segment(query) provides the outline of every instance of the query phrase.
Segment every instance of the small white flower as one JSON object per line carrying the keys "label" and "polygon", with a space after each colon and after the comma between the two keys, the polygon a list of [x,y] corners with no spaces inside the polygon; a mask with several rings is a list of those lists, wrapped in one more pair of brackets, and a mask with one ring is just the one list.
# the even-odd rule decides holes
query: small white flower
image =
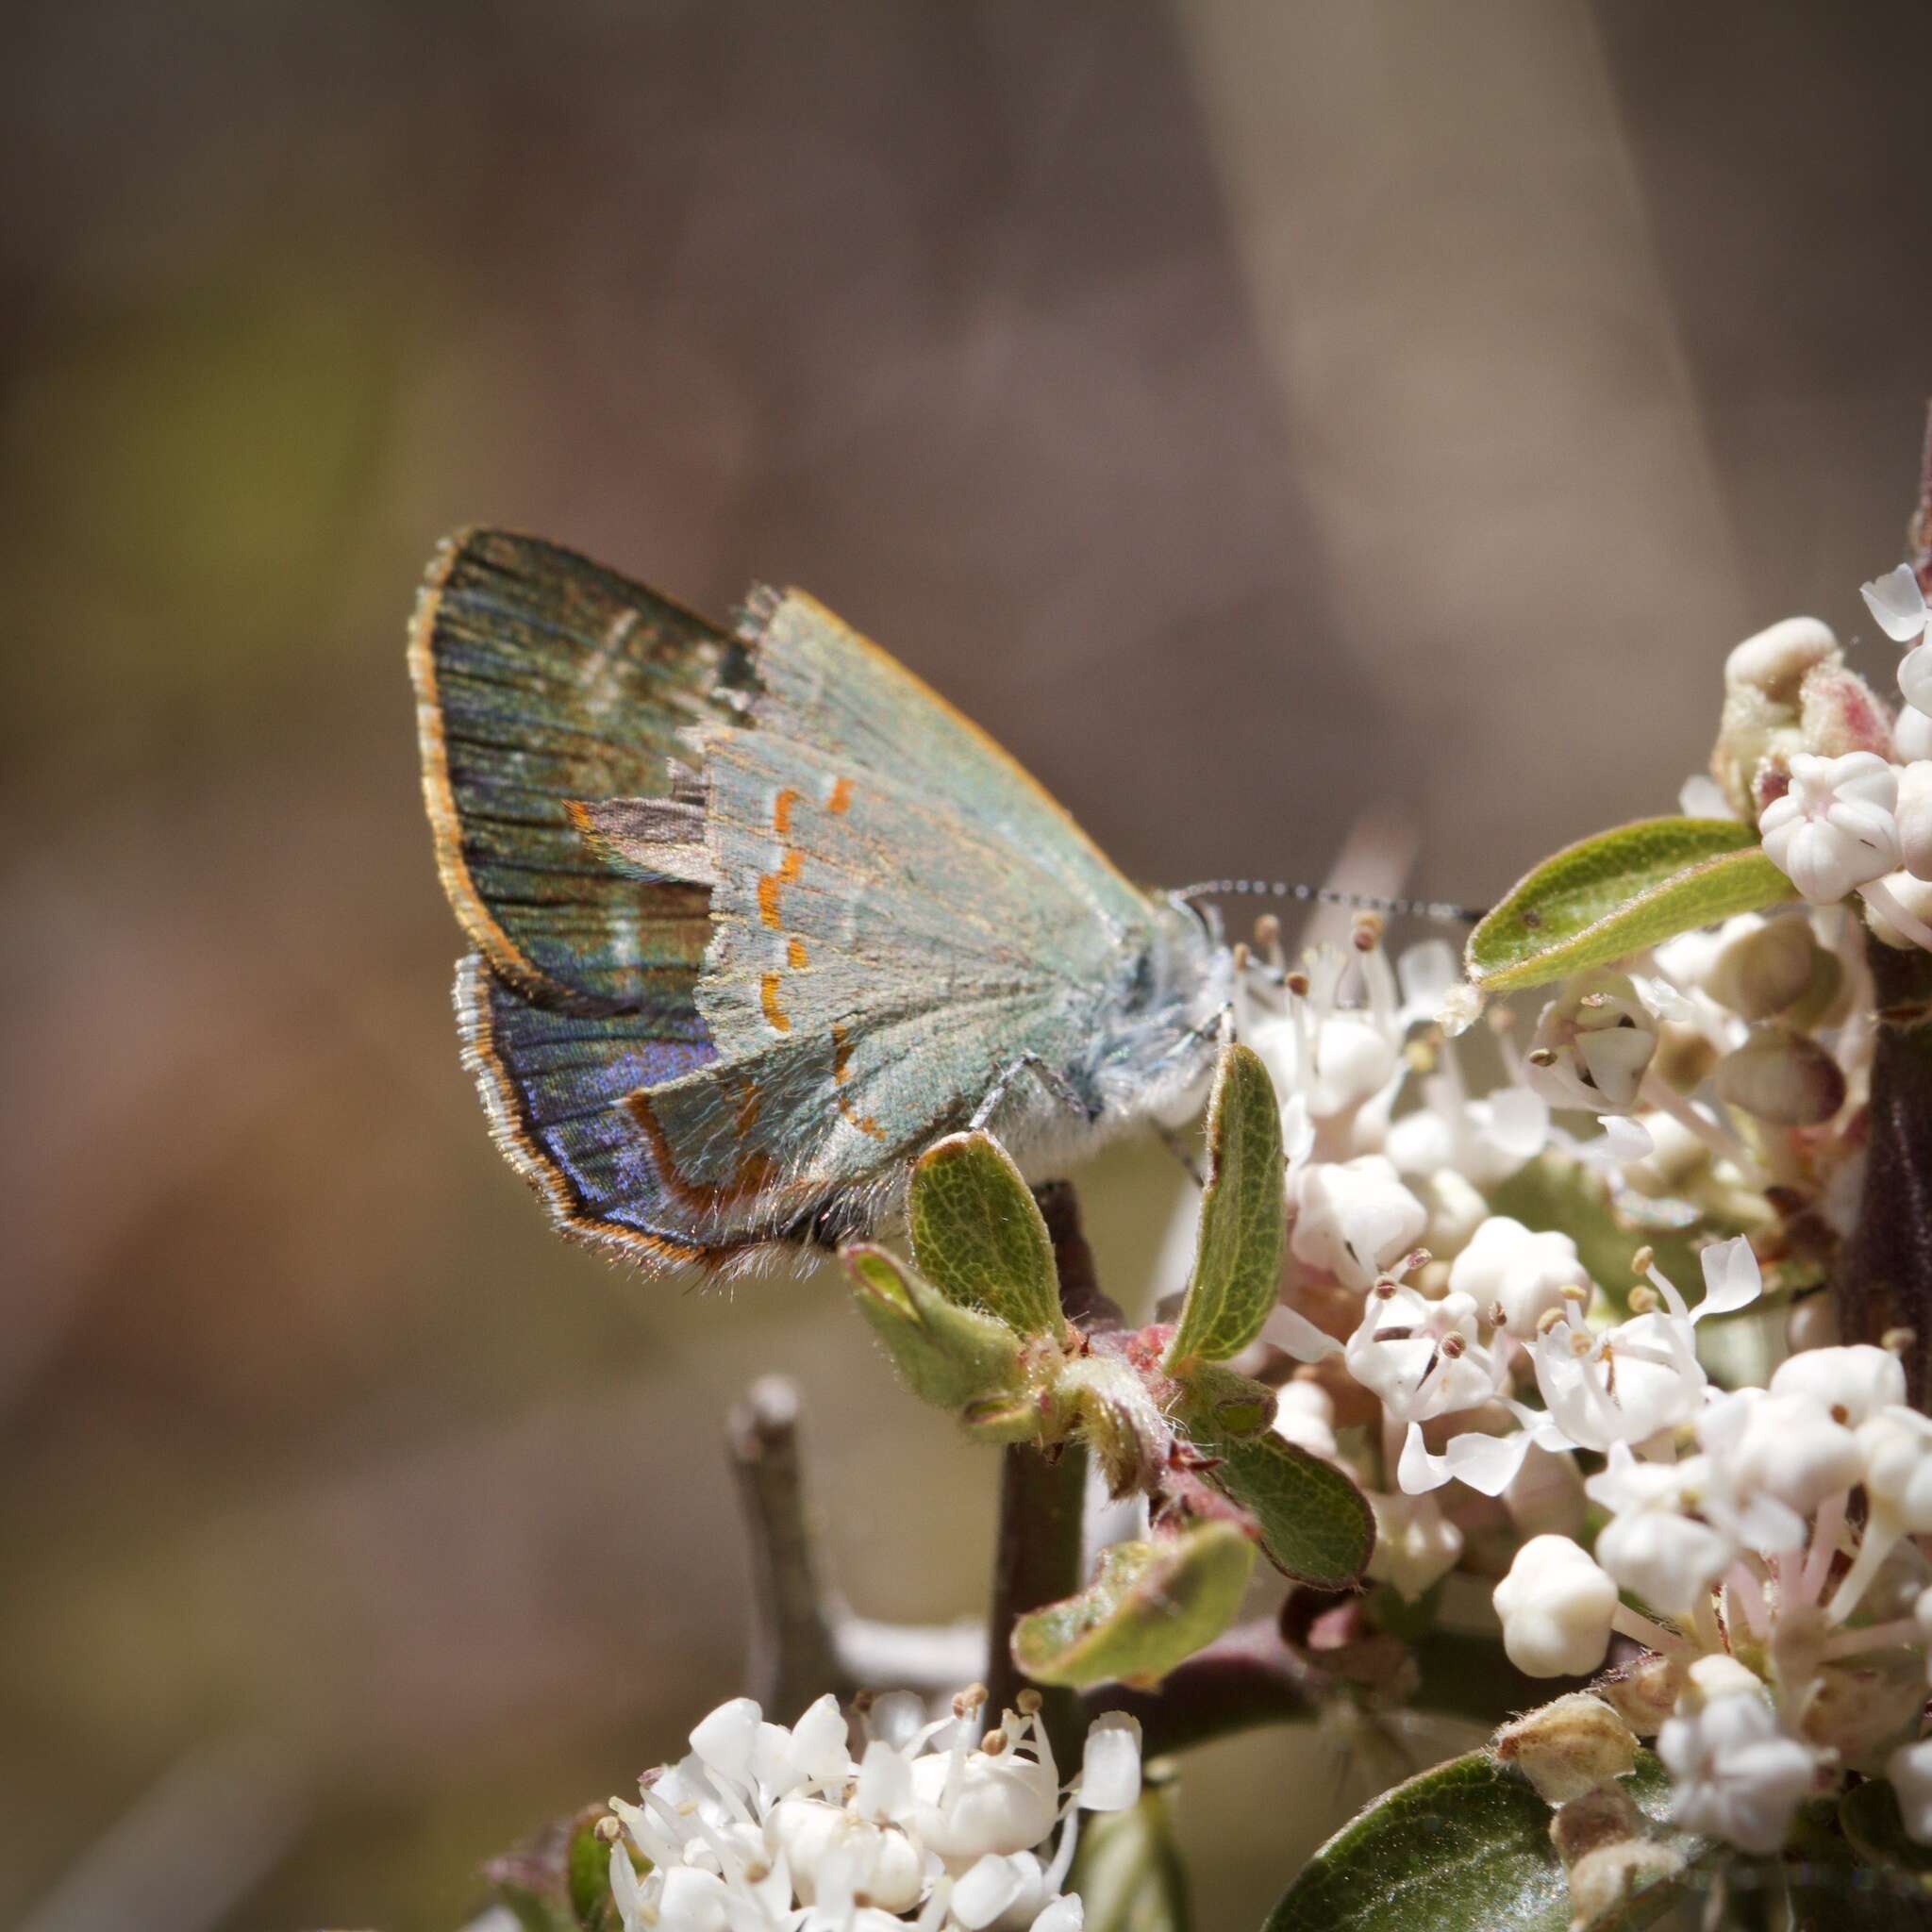
{"label": "small white flower", "polygon": [[1894,1790],[1907,1834],[1921,1844],[1932,1844],[1932,1738],[1902,1746],[1891,1753],[1887,1762],[1887,1775]]}
{"label": "small white flower", "polygon": [[1325,1271],[1348,1287],[1366,1291],[1381,1273],[1412,1248],[1426,1225],[1426,1211],[1401,1181],[1392,1164],[1380,1156],[1367,1155],[1346,1162],[1324,1162],[1310,1166],[1298,1177],[1296,1217],[1290,1241],[1292,1254],[1306,1265]]}
{"label": "small white flower", "polygon": [[1810,1749],[1782,1730],[1757,1679],[1727,1656],[1703,1657],[1690,1667],[1691,1682],[1673,1717],[1661,1727],[1657,1749],[1673,1779],[1672,1819],[1686,1829],[1719,1838],[1743,1851],[1768,1855],[1781,1849],[1799,1802],[1812,1790],[1817,1768]]}
{"label": "small white flower", "polygon": [[1390,1416],[1401,1422],[1419,1422],[1476,1407],[1495,1393],[1505,1380],[1505,1364],[1478,1340],[1476,1305],[1468,1294],[1451,1292],[1435,1301],[1414,1290],[1384,1279],[1365,1298],[1363,1320],[1345,1346],[1345,1360],[1353,1377],[1378,1396]]}
{"label": "small white flower", "polygon": [[1530,1675],[1585,1675],[1603,1662],[1618,1601],[1617,1584],[1577,1544],[1563,1536],[1534,1537],[1518,1551],[1509,1572],[1493,1591],[1494,1605],[1503,1624],[1505,1649],[1511,1662]]}
{"label": "small white flower", "polygon": [[1367,1495],[1375,1520],[1376,1537],[1368,1570],[1371,1578],[1389,1583],[1405,1600],[1415,1601],[1457,1566],[1464,1545],[1462,1531],[1443,1516],[1433,1496],[1371,1492]]}
{"label": "small white flower", "polygon": [[1932,1533],[1932,1420],[1908,1407],[1894,1405],[1878,1411],[1857,1429],[1856,1446],[1874,1523],[1910,1536]]}
{"label": "small white flower", "polygon": [[1590,1286],[1573,1238],[1556,1231],[1535,1233],[1520,1222],[1507,1216],[1492,1216],[1485,1221],[1450,1268],[1450,1290],[1468,1293],[1488,1316],[1513,1336],[1524,1340],[1533,1338],[1541,1316],[1565,1305],[1564,1289]]}
{"label": "small white flower", "polygon": [[1932,716],[1914,706],[1908,705],[1902,708],[1893,726],[1893,756],[1899,762],[1907,764],[1932,758]]}
{"label": "small white flower", "polygon": [[1524,1074],[1524,1082],[1552,1107],[1586,1109],[1603,1115],[1631,1112],[1657,1045],[1658,1023],[1627,974],[1600,969],[1574,975],[1540,1016]]}
{"label": "small white flower", "polygon": [[1041,1733],[1037,1733],[1041,1757],[1022,1755],[1015,1742],[995,1756],[981,1750],[927,1754],[912,1760],[913,1804],[908,1825],[924,1846],[947,1859],[975,1858],[987,1854],[1006,1855],[1031,1848],[1048,1836],[1058,1817],[1058,1779]]}
{"label": "small white flower", "polygon": [[1874,753],[1857,750],[1834,758],[1800,752],[1790,758],[1789,790],[1763,808],[1758,824],[1764,851],[1809,902],[1832,904],[1857,887],[1882,877],[1899,864],[1896,769]]}

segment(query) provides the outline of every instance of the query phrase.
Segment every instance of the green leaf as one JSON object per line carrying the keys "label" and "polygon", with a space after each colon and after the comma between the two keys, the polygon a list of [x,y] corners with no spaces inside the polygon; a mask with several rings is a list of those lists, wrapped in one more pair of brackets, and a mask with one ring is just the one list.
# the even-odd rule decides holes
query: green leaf
{"label": "green leaf", "polygon": [[[1571,1910],[1566,1874],[1550,1840],[1551,1810],[1530,1786],[1481,1751],[1451,1760],[1388,1791],[1328,1840],[1314,1856],[1269,1917],[1264,1932],[1569,1932]],[[1620,1911],[1593,1922],[1592,1932],[1630,1932],[1650,1923],[1684,1891],[1681,1883],[1662,1880],[1646,1888]],[[1662,1819],[1669,1778],[1654,1756],[1645,1752],[1624,1787],[1653,1821]],[[1688,1857],[1702,1854],[1701,1842],[1678,1840]]]}
{"label": "green leaf", "polygon": [[1265,1066],[1249,1047],[1230,1043],[1220,1057],[1207,1121],[1208,1173],[1202,1197],[1195,1262],[1183,1310],[1166,1362],[1171,1373],[1180,1373],[1190,1359],[1226,1360],[1249,1345],[1259,1334],[1279,1291],[1286,1234],[1279,1104]]}
{"label": "green leaf", "polygon": [[1074,1595],[1019,1618],[1012,1636],[1012,1657],[1025,1675],[1041,1684],[1087,1688],[1114,1681],[1152,1685],[1223,1633],[1238,1612],[1254,1563],[1254,1543],[1237,1525],[1227,1521],[1205,1521],[1171,1540],[1120,1542],[1101,1552],[1093,1582]]}
{"label": "green leaf", "polygon": [[1138,1804],[1124,1812],[1087,1815],[1068,1887],[1083,1900],[1085,1932],[1189,1932],[1191,1921],[1185,1871],[1174,1841],[1166,1790],[1151,1772]]}
{"label": "green leaf", "polygon": [[908,1221],[915,1262],[941,1293],[958,1306],[986,1309],[1024,1335],[1047,1334],[1063,1341],[1068,1333],[1058,1298],[1058,1276],[1050,1237],[1039,1207],[1010,1157],[991,1135],[977,1131],[949,1136],[928,1148],[914,1166],[908,1194]]}
{"label": "green leaf", "polygon": [[1890,1783],[1878,1779],[1863,1782],[1847,1793],[1839,1807],[1839,1822],[1857,1857],[1871,1865],[1892,1873],[1932,1893],[1932,1850],[1907,1836],[1896,1794]]}
{"label": "green leaf", "polygon": [[998,1415],[1020,1418],[1001,1439],[1038,1433],[1023,1372],[1024,1343],[1008,1324],[974,1307],[958,1306],[885,1249],[855,1244],[840,1252],[853,1281],[857,1307],[884,1346],[912,1392],[931,1404],[957,1411],[974,1410],[973,1421]]}
{"label": "green leaf", "polygon": [[1260,1529],[1263,1552],[1276,1568],[1294,1579],[1330,1589],[1346,1588],[1359,1579],[1374,1549],[1374,1517],[1362,1493],[1343,1472],[1271,1431],[1246,1436],[1229,1427],[1209,1404],[1190,1401],[1181,1411],[1185,1428],[1196,1447],[1218,1459],[1202,1473],[1210,1483],[1255,1516]]}
{"label": "green leaf", "polygon": [[1761,852],[1752,827],[1731,820],[1659,818],[1620,827],[1563,849],[1531,872],[1476,925],[1467,944],[1465,966],[1472,984],[1488,992],[1532,987],[1591,966],[1610,962],[1679,933],[1796,896],[1790,879]]}

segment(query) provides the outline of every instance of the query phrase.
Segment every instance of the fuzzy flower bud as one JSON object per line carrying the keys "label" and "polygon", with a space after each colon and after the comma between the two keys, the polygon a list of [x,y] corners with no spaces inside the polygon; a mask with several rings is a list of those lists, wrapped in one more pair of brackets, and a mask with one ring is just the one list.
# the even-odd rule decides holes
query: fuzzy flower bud
{"label": "fuzzy flower bud", "polygon": [[1724,1057],[1715,1068],[1714,1086],[1721,1098],[1774,1126],[1815,1125],[1835,1116],[1845,1100],[1847,1080],[1834,1056],[1807,1035],[1769,1024],[1756,1028],[1745,1043]]}
{"label": "fuzzy flower bud", "polygon": [[1565,1804],[1633,1770],[1638,1741],[1629,1727],[1609,1705],[1590,1692],[1575,1692],[1561,1697],[1498,1730],[1494,1740],[1495,1755],[1506,1763],[1515,1763],[1548,1804]]}
{"label": "fuzzy flower bud", "polygon": [[1790,789],[1765,807],[1758,820],[1764,851],[1808,901],[1825,905],[1897,868],[1899,854],[1896,819],[1897,770],[1872,751],[1854,751],[1833,758],[1799,752],[1790,761]]}
{"label": "fuzzy flower bud", "polygon": [[1616,1584],[1576,1543],[1564,1537],[1546,1535],[1533,1538],[1519,1550],[1507,1574],[1494,1589],[1493,1603],[1503,1624],[1505,1649],[1512,1663],[1530,1675],[1584,1675],[1603,1662],[1618,1599]]}
{"label": "fuzzy flower bud", "polygon": [[1525,1083],[1553,1107],[1581,1108],[1600,1114],[1624,1114],[1635,1110],[1639,1090],[1657,1049],[1659,1025],[1626,974],[1600,970],[1574,975],[1540,1017],[1524,1074]]}

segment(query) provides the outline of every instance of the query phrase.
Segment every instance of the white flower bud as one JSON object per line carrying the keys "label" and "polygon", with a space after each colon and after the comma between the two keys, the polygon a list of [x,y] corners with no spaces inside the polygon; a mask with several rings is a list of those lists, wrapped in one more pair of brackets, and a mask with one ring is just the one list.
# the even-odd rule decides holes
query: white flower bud
{"label": "white flower bud", "polygon": [[1640,1088],[1657,1049],[1659,1024],[1626,974],[1595,970],[1574,976],[1541,1015],[1524,1075],[1526,1084],[1552,1107],[1584,1108],[1603,1115],[1633,1112]]}
{"label": "white flower bud", "polygon": [[1932,707],[1932,645],[1922,643],[1906,653],[1898,667],[1898,685],[1909,707],[1922,712]]}
{"label": "white flower bud", "polygon": [[1542,1314],[1564,1306],[1564,1289],[1590,1285],[1573,1238],[1557,1232],[1534,1233],[1520,1222],[1505,1215],[1486,1219],[1450,1268],[1449,1288],[1472,1296],[1477,1307],[1493,1320],[1493,1310],[1501,1308],[1500,1325],[1522,1340],[1532,1338]]}
{"label": "white flower bud", "polygon": [[1124,1711],[1108,1711],[1096,1718],[1089,1731],[1085,1748],[1078,1802],[1082,1809],[1105,1812],[1127,1810],[1140,1799],[1142,1729],[1138,1720]]}
{"label": "white flower bud", "polygon": [[1657,1749],[1674,1781],[1671,1817],[1687,1830],[1719,1838],[1741,1850],[1767,1855],[1781,1848],[1799,1802],[1811,1790],[1817,1771],[1811,1750],[1783,1732],[1757,1677],[1727,1656],[1712,1656],[1694,1662],[1679,1710],[1661,1729]]}
{"label": "white flower bud", "polygon": [[1863,1464],[1863,1480],[1874,1516],[1913,1536],[1932,1533],[1932,1420],[1906,1407],[1888,1407],[1860,1425],[1855,1441]]}
{"label": "white flower bud", "polygon": [[1814,903],[1831,904],[1860,885],[1881,877],[1898,865],[1898,833],[1894,816],[1897,793],[1896,769],[1871,751],[1853,751],[1832,758],[1801,752],[1790,758],[1789,790],[1765,807],[1758,821],[1765,854],[1790,877],[1802,895]]}
{"label": "white flower bud", "polygon": [[1921,758],[1905,766],[1899,775],[1896,813],[1902,868],[1917,879],[1932,882],[1932,758]]}
{"label": "white flower bud", "polygon": [[1756,1027],[1746,1042],[1724,1058],[1715,1068],[1714,1086],[1719,1097],[1774,1126],[1815,1125],[1833,1117],[1845,1101],[1846,1078],[1837,1060],[1810,1036],[1773,1025]]}
{"label": "white flower bud", "polygon": [[909,1824],[915,1837],[928,1849],[945,1858],[975,1858],[986,1854],[1009,1855],[1036,1846],[1051,1832],[1057,1816],[1058,1795],[1054,1769],[1008,1749],[995,1757],[974,1749],[955,1771],[951,1754],[932,1753],[913,1759],[914,1806]]}
{"label": "white flower bud", "polygon": [[1768,1384],[1773,1394],[1807,1396],[1825,1408],[1834,1419],[1856,1430],[1882,1408],[1907,1403],[1907,1383],[1903,1364],[1890,1351],[1868,1344],[1814,1347],[1779,1364]]}
{"label": "white flower bud", "polygon": [[1384,1269],[1404,1256],[1421,1237],[1427,1221],[1423,1207],[1401,1182],[1391,1161],[1371,1154],[1346,1162],[1324,1162],[1306,1168],[1296,1188],[1298,1210],[1291,1238],[1292,1255],[1306,1265],[1324,1270],[1348,1286],[1365,1291]]}
{"label": "white flower bud", "polygon": [[[1932,882],[1923,881],[1901,870],[1888,875],[1883,882],[1887,891],[1897,899],[1906,911],[1922,922],[1932,924]],[[1867,903],[1865,909],[1867,924],[1874,938],[1897,950],[1915,950],[1919,944],[1917,939],[1890,924],[1881,909]]]}
{"label": "white flower bud", "polygon": [[1893,757],[1897,761],[1907,764],[1932,758],[1932,716],[1913,706],[1907,705],[1901,709],[1893,726]]}
{"label": "white flower bud", "polygon": [[1672,1618],[1687,1615],[1729,1566],[1737,1548],[1721,1531],[1671,1508],[1660,1507],[1632,1510],[1618,1516],[1598,1535],[1595,1557],[1618,1584],[1642,1600],[1654,1612]]}
{"label": "white flower bud", "polygon": [[1767,920],[1755,914],[1726,923],[1724,932],[1730,935],[1711,964],[1704,985],[1713,998],[1748,1020],[1764,1020],[1793,1005],[1809,988],[1819,949],[1807,920],[1798,916]]}
{"label": "white flower bud", "polygon": [[1724,1449],[1718,1450],[1725,1474],[1740,1492],[1762,1491],[1802,1517],[1808,1516],[1828,1497],[1845,1491],[1859,1480],[1862,1462],[1860,1439],[1833,1419],[1827,1407],[1807,1394],[1739,1391],[1756,1397],[1730,1411],[1742,1416],[1742,1426]]}
{"label": "white flower bud", "polygon": [[1932,1739],[1925,1739],[1895,1749],[1887,1761],[1887,1775],[1897,1798],[1905,1830],[1908,1836],[1921,1844],[1932,1845]]}
{"label": "white flower bud", "polygon": [[1560,1534],[1574,1538],[1581,1535],[1588,1516],[1583,1480],[1573,1453],[1555,1450],[1532,1443],[1501,1496],[1504,1506],[1516,1531],[1526,1538],[1541,1534]]}
{"label": "white flower bud", "polygon": [[1503,1762],[1515,1764],[1545,1801],[1555,1806],[1567,1803],[1631,1771],[1636,1761],[1637,1740],[1626,1724],[1607,1702],[1586,1691],[1566,1694],[1498,1730],[1494,1740],[1495,1754]]}
{"label": "white flower bud", "polygon": [[1508,1574],[1494,1587],[1493,1603],[1503,1624],[1506,1654],[1517,1667],[1532,1676],[1580,1675],[1594,1670],[1603,1661],[1619,1596],[1614,1582],[1579,1546],[1565,1537],[1534,1537],[1518,1551]]}
{"label": "white flower bud", "polygon": [[1465,1542],[1460,1529],[1445,1518],[1432,1495],[1368,1492],[1368,1497],[1375,1521],[1376,1538],[1367,1573],[1372,1578],[1389,1583],[1405,1600],[1414,1602],[1457,1566]]}
{"label": "white flower bud", "polygon": [[1319,1121],[1354,1111],[1387,1088],[1398,1070],[1397,1046],[1386,1030],[1357,1015],[1342,1013],[1323,1021],[1317,1029],[1311,1077],[1305,1085],[1311,1115]]}

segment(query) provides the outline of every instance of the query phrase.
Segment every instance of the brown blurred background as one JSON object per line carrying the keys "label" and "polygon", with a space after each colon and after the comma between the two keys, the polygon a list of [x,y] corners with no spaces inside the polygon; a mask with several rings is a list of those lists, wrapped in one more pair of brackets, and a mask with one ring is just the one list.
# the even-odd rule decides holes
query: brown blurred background
{"label": "brown blurred background", "polygon": [[[1931,367],[1924,8],[1641,0],[728,5],[11,2],[0,71],[0,737],[6,839],[6,1292],[0,1340],[0,1918],[48,1932],[209,1932],[340,1923],[434,1932],[478,1907],[475,1864],[532,1823],[625,1782],[736,1683],[746,1577],[718,1441],[724,1406],[761,1368],[801,1376],[835,1571],[867,1610],[928,1618],[978,1609],[992,1470],[894,1389],[823,1280],[691,1294],[632,1282],[558,1243],[489,1144],[457,1061],[445,994],[457,944],[421,824],[401,629],[431,541],[458,522],[496,519],[559,538],[720,612],[758,575],[808,585],[987,722],[1133,871],[1169,883],[1237,870],[1320,877],[1362,807],[1392,799],[1424,831],[1414,877],[1430,894],[1479,902],[1556,841],[1671,802],[1707,743],[1722,650],[1794,608],[1858,629],[1857,581],[1896,560]],[[1208,1754],[1183,1800],[1209,1928],[1242,1926],[1334,1815],[1279,1797],[1308,1742],[1276,1736]],[[1088,1196],[1115,1291],[1142,1295],[1169,1166],[1128,1149]]]}

